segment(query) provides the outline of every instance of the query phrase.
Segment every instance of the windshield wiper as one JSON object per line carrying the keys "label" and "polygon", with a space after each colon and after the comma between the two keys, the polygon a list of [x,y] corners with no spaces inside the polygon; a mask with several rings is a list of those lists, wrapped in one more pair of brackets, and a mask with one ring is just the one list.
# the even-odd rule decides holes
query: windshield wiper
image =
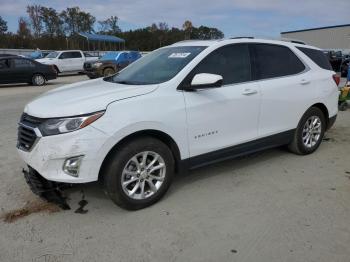
{"label": "windshield wiper", "polygon": [[126,81],[124,80],[122,81],[114,81],[114,83],[122,84],[131,85],[136,84],[130,81]]}

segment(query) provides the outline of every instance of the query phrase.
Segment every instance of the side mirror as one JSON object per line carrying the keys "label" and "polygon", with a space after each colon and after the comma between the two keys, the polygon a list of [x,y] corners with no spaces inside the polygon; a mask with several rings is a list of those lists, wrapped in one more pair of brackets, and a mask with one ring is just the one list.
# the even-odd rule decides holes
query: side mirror
{"label": "side mirror", "polygon": [[201,74],[196,74],[193,78],[191,84],[191,88],[196,89],[215,88],[221,87],[223,83],[223,77],[220,75],[205,73],[199,73]]}

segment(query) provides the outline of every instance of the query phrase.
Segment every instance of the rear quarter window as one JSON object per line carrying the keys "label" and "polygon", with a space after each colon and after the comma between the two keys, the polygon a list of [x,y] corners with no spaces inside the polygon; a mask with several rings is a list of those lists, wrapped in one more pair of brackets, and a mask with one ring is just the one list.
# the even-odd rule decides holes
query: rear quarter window
{"label": "rear quarter window", "polygon": [[308,48],[300,47],[296,47],[307,56],[315,63],[320,67],[327,70],[333,70],[328,58],[327,57],[324,53],[324,52],[319,50]]}
{"label": "rear quarter window", "polygon": [[305,66],[297,56],[287,47],[279,45],[271,44],[254,44],[254,48],[253,50],[255,62],[255,78],[259,80],[262,79],[267,79],[288,76],[297,74],[302,72],[305,70]]}

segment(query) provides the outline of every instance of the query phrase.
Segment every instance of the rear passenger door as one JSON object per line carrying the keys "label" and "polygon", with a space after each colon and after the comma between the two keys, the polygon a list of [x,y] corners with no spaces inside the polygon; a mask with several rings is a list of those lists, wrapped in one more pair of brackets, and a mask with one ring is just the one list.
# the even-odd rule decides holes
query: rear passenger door
{"label": "rear passenger door", "polygon": [[260,94],[258,84],[252,81],[250,54],[248,45],[244,44],[235,44],[222,47],[212,52],[200,62],[184,81],[184,85],[189,85],[195,74],[204,73],[220,74],[223,78],[223,86],[219,88],[210,88],[193,91],[185,91],[184,94],[187,114],[188,136],[191,157],[219,150],[217,154],[220,154],[221,150],[229,147],[256,139],[257,135],[258,120],[260,104]]}
{"label": "rear passenger door", "polygon": [[61,60],[60,64],[63,72],[66,71],[74,71],[83,70],[83,66],[84,60],[80,52],[64,52],[60,55],[59,59]]}
{"label": "rear passenger door", "polygon": [[288,131],[296,128],[301,116],[310,105],[310,100],[315,97],[314,91],[311,87],[311,80],[308,68],[292,50],[286,46],[270,44],[252,44],[252,50],[254,61],[254,77],[260,85],[261,91],[261,106],[258,131],[259,137],[264,137]]}
{"label": "rear passenger door", "polygon": [[73,67],[74,65],[74,70],[77,71],[82,71],[83,69],[83,65],[85,61],[85,58],[83,57],[81,52],[74,51],[76,52],[71,52],[72,60],[71,59],[72,63]]}
{"label": "rear passenger door", "polygon": [[19,82],[27,83],[31,82],[33,74],[35,68],[35,64],[31,61],[27,59],[21,58],[12,58],[10,64],[10,69],[11,69],[9,74],[11,78],[12,79],[16,81],[14,82],[21,83]]}

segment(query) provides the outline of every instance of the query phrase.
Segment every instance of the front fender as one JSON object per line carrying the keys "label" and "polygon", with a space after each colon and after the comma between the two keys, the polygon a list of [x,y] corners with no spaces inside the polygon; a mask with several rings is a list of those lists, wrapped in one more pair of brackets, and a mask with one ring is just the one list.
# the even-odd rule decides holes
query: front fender
{"label": "front fender", "polygon": [[189,151],[187,147],[186,138],[180,139],[174,134],[165,126],[160,123],[156,122],[138,122],[140,123],[135,123],[121,129],[117,131],[114,135],[107,139],[97,154],[97,158],[95,162],[95,165],[91,171],[94,174],[98,174],[102,166],[103,162],[109,153],[114,147],[118,143],[125,138],[139,132],[145,131],[156,131],[164,133],[173,139],[177,146],[180,152],[180,159],[185,159],[189,157],[188,153]]}

